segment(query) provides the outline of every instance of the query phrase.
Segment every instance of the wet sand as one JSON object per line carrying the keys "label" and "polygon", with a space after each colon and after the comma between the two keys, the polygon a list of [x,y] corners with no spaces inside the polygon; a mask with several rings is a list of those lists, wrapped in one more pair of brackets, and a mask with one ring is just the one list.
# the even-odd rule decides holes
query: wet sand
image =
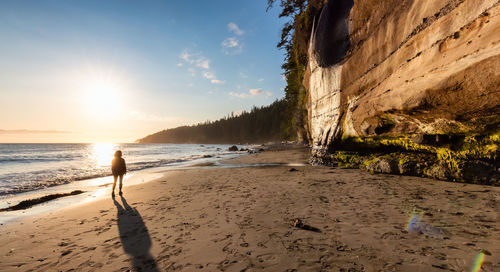
{"label": "wet sand", "polygon": [[[500,188],[487,186],[443,182],[420,178],[386,175],[372,175],[364,171],[307,165],[307,149],[268,151],[231,160],[232,164],[273,164],[259,167],[185,169],[166,173],[161,179],[132,186],[125,185],[123,197],[108,198],[31,217],[0,226],[0,271],[135,271],[199,271],[426,271],[470,271],[478,254],[484,254],[483,271],[500,271]],[[319,231],[311,231],[303,226],[313,227]],[[294,225],[298,218],[301,224]]]}

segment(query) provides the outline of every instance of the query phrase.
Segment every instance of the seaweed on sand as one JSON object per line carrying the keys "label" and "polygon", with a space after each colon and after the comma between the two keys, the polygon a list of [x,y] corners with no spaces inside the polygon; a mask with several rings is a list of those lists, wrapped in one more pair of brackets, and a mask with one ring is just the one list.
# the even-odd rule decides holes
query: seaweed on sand
{"label": "seaweed on sand", "polygon": [[6,208],[0,209],[0,212],[7,211],[13,211],[27,209],[35,205],[50,201],[59,198],[83,193],[85,192],[80,190],[76,190],[69,193],[64,193],[52,194],[37,198],[32,199],[24,200],[15,205]]}

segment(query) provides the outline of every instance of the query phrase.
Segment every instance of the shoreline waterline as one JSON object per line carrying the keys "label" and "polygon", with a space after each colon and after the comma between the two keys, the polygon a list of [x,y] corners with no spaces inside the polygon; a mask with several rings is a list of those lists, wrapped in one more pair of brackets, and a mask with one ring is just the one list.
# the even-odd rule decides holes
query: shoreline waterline
{"label": "shoreline waterline", "polygon": [[[0,198],[5,195],[16,194],[69,183],[77,181],[109,176],[111,161],[116,150],[122,150],[129,171],[134,171],[163,166],[189,164],[193,161],[210,158],[224,158],[233,156],[235,152],[227,150],[230,145],[167,144],[125,144],[98,143],[94,144],[0,144]],[[246,148],[251,146],[242,145]]]}
{"label": "shoreline waterline", "polygon": [[[82,190],[83,193],[55,199],[34,205],[28,208],[12,211],[1,211],[0,226],[28,217],[88,203],[106,198],[111,196],[111,190],[113,182],[113,175],[86,179],[72,181],[67,183],[19,193],[2,195],[0,197],[0,210],[8,208],[18,204],[22,201],[60,194],[67,194],[77,190]],[[248,154],[247,152],[233,152],[224,156],[210,157],[201,157],[193,160],[175,163],[128,172],[124,179],[123,190],[126,195],[127,187],[149,182],[165,177],[171,171],[203,169],[209,167],[223,168],[244,167],[248,165],[234,165],[221,163],[223,161],[239,157]]]}

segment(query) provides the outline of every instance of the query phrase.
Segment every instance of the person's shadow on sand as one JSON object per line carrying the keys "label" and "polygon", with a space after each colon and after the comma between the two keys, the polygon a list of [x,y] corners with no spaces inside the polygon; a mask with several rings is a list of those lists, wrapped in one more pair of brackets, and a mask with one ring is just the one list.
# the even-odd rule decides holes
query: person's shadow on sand
{"label": "person's shadow on sand", "polygon": [[113,197],[114,204],[117,208],[117,220],[120,238],[124,251],[133,257],[133,265],[135,271],[158,271],[155,259],[153,257],[149,252],[152,244],[150,236],[139,212],[134,208],[130,207],[123,196],[120,196],[123,206]]}

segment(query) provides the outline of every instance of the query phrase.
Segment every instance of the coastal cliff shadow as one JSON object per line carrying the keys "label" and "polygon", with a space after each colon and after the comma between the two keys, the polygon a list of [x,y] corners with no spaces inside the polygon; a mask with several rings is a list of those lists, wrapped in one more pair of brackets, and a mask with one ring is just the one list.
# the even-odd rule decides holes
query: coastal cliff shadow
{"label": "coastal cliff shadow", "polygon": [[326,4],[321,13],[318,21],[314,36],[314,49],[317,55],[319,67],[329,67],[342,61],[346,54],[350,46],[348,19],[350,11],[354,4],[354,0],[329,0]]}
{"label": "coastal cliff shadow", "polygon": [[148,230],[139,212],[134,208],[128,205],[124,197],[120,196],[123,206],[113,197],[114,204],[117,208],[117,220],[120,238],[124,251],[128,254],[132,256],[134,271],[159,271],[154,257],[151,255],[150,250],[152,243]]}

